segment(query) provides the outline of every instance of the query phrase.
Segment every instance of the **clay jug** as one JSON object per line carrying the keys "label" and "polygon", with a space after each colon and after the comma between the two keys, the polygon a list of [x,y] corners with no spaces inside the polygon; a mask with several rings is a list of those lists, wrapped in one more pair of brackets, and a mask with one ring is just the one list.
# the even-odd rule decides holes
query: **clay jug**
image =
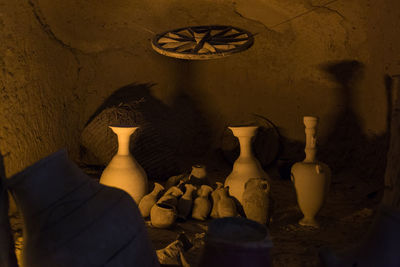
{"label": "clay jug", "polygon": [[264,179],[258,178],[252,178],[247,181],[245,185],[245,189],[243,195],[243,207],[246,217],[249,219],[256,221],[261,224],[268,224],[270,220],[270,185],[268,181]]}
{"label": "clay jug", "polygon": [[218,202],[220,198],[219,191],[222,187],[223,189],[223,184],[219,182],[216,182],[217,187],[216,188],[211,194],[212,200],[212,208],[211,212],[210,217],[214,219],[219,218],[218,211]]}
{"label": "clay jug", "polygon": [[228,176],[225,181],[225,187],[229,187],[229,194],[233,197],[237,199],[241,205],[243,205],[242,200],[243,190],[244,192],[244,186],[248,179],[253,178],[262,178],[269,179],[269,176],[265,173],[260,164],[253,154],[252,149],[252,139],[255,135],[258,128],[258,126],[239,126],[237,127],[228,127],[239,140],[240,148],[240,154],[234,163],[232,171]]}
{"label": "clay jug", "polygon": [[103,172],[100,179],[100,183],[121,189],[128,192],[138,205],[143,196],[147,194],[148,186],[148,182],[146,173],[131,154],[129,148],[131,134],[132,135],[139,127],[123,126],[109,126],[118,138],[118,150],[116,155],[112,159]]}
{"label": "clay jug", "polygon": [[272,247],[272,242],[269,235],[267,227],[254,221],[239,217],[229,217],[212,220],[209,225],[206,237],[206,241],[203,252],[200,258],[199,267],[221,266],[238,267],[248,266],[251,267],[267,267],[272,266],[271,263],[270,251]]}
{"label": "clay jug", "polygon": [[197,188],[194,185],[190,184],[185,184],[186,191],[185,192],[183,196],[179,199],[178,204],[178,217],[184,220],[186,220],[187,216],[189,215],[192,208],[193,200],[193,194]]}
{"label": "clay jug", "polygon": [[318,117],[305,116],[303,120],[305,125],[306,141],[305,153],[306,155],[305,159],[301,162],[295,163],[291,169],[291,178],[294,184],[296,190],[297,200],[300,209],[304,216],[299,222],[300,225],[318,227],[319,225],[315,218],[316,215],[322,207],[329,189],[331,174],[330,168],[325,164],[316,160],[316,129],[318,122]]}
{"label": "clay jug", "polygon": [[218,210],[218,214],[219,218],[228,217],[235,217],[237,216],[237,212],[236,205],[234,201],[229,195],[229,189],[230,188],[226,187],[222,188],[218,191],[219,193]]}
{"label": "clay jug", "polygon": [[159,194],[160,194],[160,192],[164,190],[164,188],[161,184],[157,183],[154,183],[154,187],[153,191],[142,198],[139,204],[139,209],[143,217],[145,218],[149,216],[150,216],[150,211],[152,207],[156,202]]}
{"label": "clay jug", "polygon": [[129,194],[122,190],[100,184],[95,180],[84,174],[79,167],[69,160],[65,151],[61,150],[45,158],[5,181],[16,202],[18,207],[22,214],[24,227],[23,234],[22,265],[26,267],[64,267],[111,266],[159,266],[158,262],[144,223],[137,206]]}
{"label": "clay jug", "polygon": [[179,186],[173,186],[169,188],[165,193],[157,202],[158,203],[162,203],[171,205],[175,207],[176,209],[178,202],[178,197],[182,196],[183,194],[183,192],[177,187]]}
{"label": "clay jug", "polygon": [[151,209],[150,213],[150,217],[151,223],[154,227],[159,228],[167,228],[171,227],[174,223],[177,217],[176,207],[171,205],[167,203],[156,203]]}
{"label": "clay jug", "polygon": [[195,200],[194,202],[192,214],[192,218],[199,220],[206,220],[211,210],[211,203],[209,199],[209,195],[212,191],[213,190],[210,186],[206,185],[202,185],[198,191],[198,196]]}

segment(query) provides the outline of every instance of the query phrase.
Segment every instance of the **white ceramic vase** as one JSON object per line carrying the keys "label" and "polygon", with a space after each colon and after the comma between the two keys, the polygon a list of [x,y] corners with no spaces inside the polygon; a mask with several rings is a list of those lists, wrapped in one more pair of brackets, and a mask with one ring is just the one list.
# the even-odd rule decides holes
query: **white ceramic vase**
{"label": "white ceramic vase", "polygon": [[303,120],[305,125],[306,141],[305,153],[306,155],[305,159],[301,162],[295,163],[291,169],[291,178],[294,184],[296,191],[298,204],[300,209],[304,216],[299,222],[300,225],[318,227],[319,225],[315,218],[316,215],[322,207],[329,189],[331,174],[330,168],[325,164],[316,160],[316,129],[318,122],[318,117],[305,116]]}
{"label": "white ceramic vase", "polygon": [[131,154],[129,149],[130,137],[139,127],[123,126],[109,126],[118,138],[118,150],[116,155],[112,159],[101,175],[100,179],[100,183],[109,186],[119,188],[130,194],[138,205],[143,196],[147,195],[148,187],[148,181],[146,173]]}
{"label": "white ceramic vase", "polygon": [[259,162],[253,154],[252,149],[252,139],[255,135],[258,128],[258,126],[238,126],[236,127],[227,127],[232,131],[234,136],[238,138],[240,146],[240,154],[234,163],[232,171],[228,176],[225,181],[224,187],[229,187],[229,194],[240,202],[241,205],[243,205],[242,201],[242,197],[244,190],[244,186],[247,181],[251,178],[260,178],[269,179],[268,175],[265,172],[262,168]]}

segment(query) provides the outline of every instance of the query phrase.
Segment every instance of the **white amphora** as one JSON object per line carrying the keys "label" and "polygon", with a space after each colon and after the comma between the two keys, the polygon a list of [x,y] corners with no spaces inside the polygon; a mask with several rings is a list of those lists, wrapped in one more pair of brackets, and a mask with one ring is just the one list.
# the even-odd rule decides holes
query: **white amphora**
{"label": "white amphora", "polygon": [[227,127],[232,131],[234,136],[238,138],[240,146],[240,154],[234,163],[232,171],[228,176],[225,181],[224,187],[229,187],[229,194],[240,202],[241,205],[243,205],[242,201],[242,197],[244,190],[244,186],[247,181],[251,178],[260,178],[269,179],[269,177],[262,168],[259,162],[253,154],[252,149],[252,139],[255,135],[258,128],[258,126],[239,126],[235,127]]}
{"label": "white amphora", "polygon": [[311,116],[305,116],[303,120],[305,125],[306,141],[305,153],[306,157],[302,162],[298,162],[293,165],[291,169],[291,178],[294,184],[296,191],[298,204],[300,209],[304,216],[299,222],[300,225],[318,227],[319,225],[315,218],[316,215],[322,207],[329,189],[331,174],[330,168],[325,164],[316,160],[316,129],[318,122],[318,118]]}
{"label": "white amphora", "polygon": [[127,192],[134,200],[138,205],[142,197],[146,195],[148,190],[148,181],[146,173],[129,151],[130,138],[133,133],[138,129],[138,127],[126,126],[109,126],[118,138],[118,150],[116,154],[112,159],[103,172],[100,178],[100,183],[109,186],[119,188]]}

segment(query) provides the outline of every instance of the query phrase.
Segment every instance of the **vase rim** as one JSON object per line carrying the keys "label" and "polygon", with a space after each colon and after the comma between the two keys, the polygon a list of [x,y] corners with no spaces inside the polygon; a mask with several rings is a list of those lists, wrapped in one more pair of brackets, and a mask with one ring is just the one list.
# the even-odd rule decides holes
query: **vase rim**
{"label": "vase rim", "polygon": [[304,118],[302,119],[307,120],[318,120],[318,117],[317,116],[307,115],[302,117]]}
{"label": "vase rim", "polygon": [[107,127],[112,128],[130,128],[132,129],[137,128],[141,128],[138,126],[130,125],[116,124],[112,124]]}
{"label": "vase rim", "polygon": [[242,126],[229,126],[228,129],[230,129],[232,131],[233,135],[237,137],[242,136],[246,136],[250,137],[254,136],[259,127],[260,126],[254,125],[244,126],[244,125]]}
{"label": "vase rim", "polygon": [[239,124],[237,125],[232,125],[228,126],[229,129],[236,128],[242,128],[240,129],[249,128],[259,128],[259,126],[254,124]]}

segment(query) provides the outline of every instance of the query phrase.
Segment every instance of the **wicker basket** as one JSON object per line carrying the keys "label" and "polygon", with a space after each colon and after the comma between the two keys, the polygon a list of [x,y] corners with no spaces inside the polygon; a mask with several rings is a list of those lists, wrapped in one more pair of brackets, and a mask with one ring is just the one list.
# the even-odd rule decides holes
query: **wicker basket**
{"label": "wicker basket", "polygon": [[171,145],[163,134],[163,129],[170,126],[167,120],[163,119],[158,119],[150,113],[158,112],[156,107],[154,110],[149,110],[151,106],[143,97],[140,101],[131,101],[127,103],[123,103],[105,108],[87,124],[82,133],[81,138],[81,143],[83,147],[96,157],[97,162],[89,162],[92,164],[99,164],[106,165],[116,153],[117,149],[117,137],[108,126],[113,124],[116,125],[131,125],[140,127],[132,137],[130,149],[132,153],[141,166],[145,169],[149,179],[166,179],[172,175],[179,172],[176,166],[175,147]]}

